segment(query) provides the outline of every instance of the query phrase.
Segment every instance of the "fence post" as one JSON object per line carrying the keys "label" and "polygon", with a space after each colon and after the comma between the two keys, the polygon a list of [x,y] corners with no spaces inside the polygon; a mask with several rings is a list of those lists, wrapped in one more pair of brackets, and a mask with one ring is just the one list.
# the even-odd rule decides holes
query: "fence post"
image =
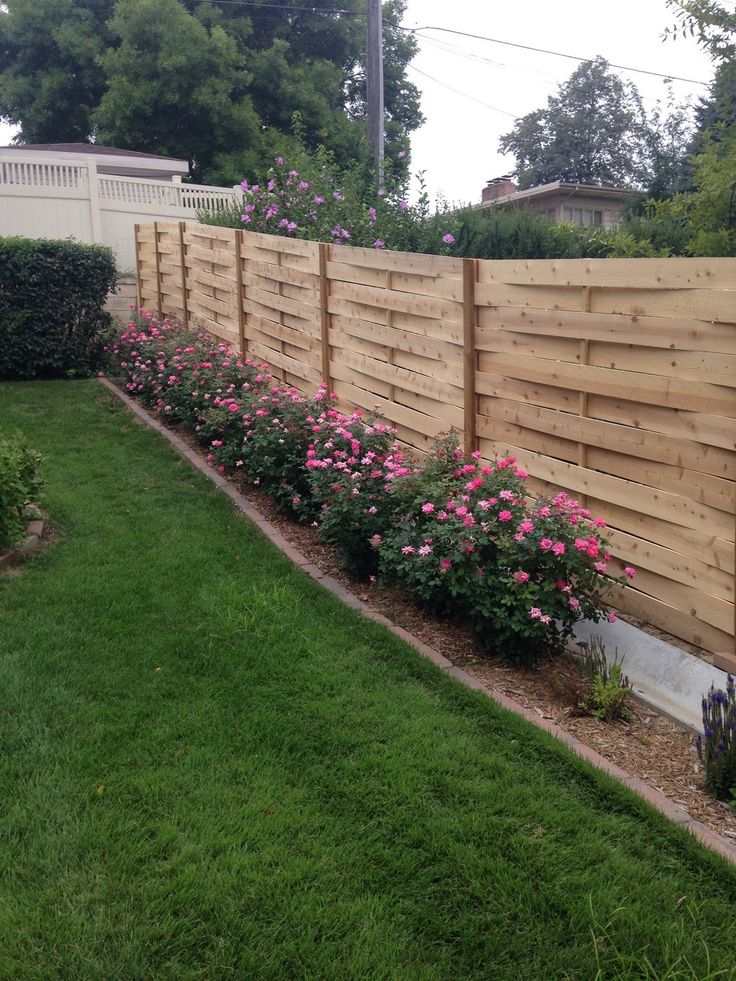
{"label": "fence post", "polygon": [[92,241],[99,244],[103,242],[99,193],[97,164],[93,159],[87,162],[88,183],[90,214],[90,222]]}
{"label": "fence post", "polygon": [[476,426],[476,395],[475,391],[476,367],[475,331],[477,320],[477,314],[475,302],[475,285],[477,278],[477,259],[462,259],[463,281],[463,349],[464,377],[464,450],[468,456],[477,449]]}
{"label": "fence post", "polygon": [[238,310],[238,317],[239,345],[241,357],[244,361],[247,355],[247,342],[245,330],[245,312],[243,306],[243,279],[242,256],[242,244],[244,232],[241,230],[235,230],[236,282]]}
{"label": "fence post", "polygon": [[183,322],[187,326],[189,321],[188,306],[186,275],[186,250],[184,238],[185,227],[186,223],[182,221],[178,222],[179,234],[180,259],[181,275],[182,306]]}
{"label": "fence post", "polygon": [[[581,440],[578,445],[578,465],[582,468],[587,468],[588,462],[588,443]],[[588,416],[589,393],[582,390],[579,394],[579,415],[582,420]],[[587,365],[589,361],[590,351],[590,339],[580,339],[580,364]],[[583,313],[590,313],[592,308],[592,287],[586,286],[583,293]],[[579,494],[580,501],[583,506],[587,506],[588,502],[587,494]]]}
{"label": "fence post", "polygon": [[134,227],[135,257],[136,261],[136,279],[137,301],[138,313],[142,308],[142,262],[140,252],[140,224],[136,223]]}
{"label": "fence post", "polygon": [[329,281],[327,275],[327,265],[329,245],[325,243],[319,243],[320,305],[320,331],[322,351],[322,381],[331,390],[330,365],[330,340],[329,336],[330,318],[328,307],[329,301]]}
{"label": "fence post", "polygon": [[161,276],[159,251],[158,222],[154,222],[154,245],[155,267],[156,281],[157,303],[157,311],[161,317],[164,315],[163,306],[163,300]]}

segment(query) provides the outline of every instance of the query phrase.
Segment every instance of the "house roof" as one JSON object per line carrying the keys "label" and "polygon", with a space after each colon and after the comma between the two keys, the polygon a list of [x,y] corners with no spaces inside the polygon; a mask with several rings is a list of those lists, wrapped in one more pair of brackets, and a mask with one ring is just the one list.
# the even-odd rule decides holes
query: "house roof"
{"label": "house roof", "polygon": [[3,150],[12,150],[22,153],[37,151],[42,152],[95,154],[99,155],[132,157],[160,161],[169,161],[173,163],[184,163],[180,158],[174,158],[157,154],[153,154],[97,144],[81,143],[54,143],[52,144],[17,144],[0,147]]}
{"label": "house roof", "polygon": [[613,199],[625,199],[640,194],[636,190],[606,186],[600,186],[560,181],[555,181],[499,197],[489,202],[483,202],[483,207],[494,206],[501,204],[522,201],[568,191],[572,194],[580,194],[584,196],[609,197]]}

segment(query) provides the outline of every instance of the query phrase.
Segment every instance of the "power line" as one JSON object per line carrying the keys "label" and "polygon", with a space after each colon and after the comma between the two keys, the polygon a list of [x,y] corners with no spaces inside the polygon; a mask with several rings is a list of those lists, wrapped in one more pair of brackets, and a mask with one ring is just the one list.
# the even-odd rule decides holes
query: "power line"
{"label": "power line", "polygon": [[545,80],[552,83],[559,83],[559,78],[544,70],[531,67],[524,67],[494,60],[483,56],[469,50],[438,39],[423,35],[418,35],[420,40],[433,46],[438,50],[463,58],[477,61],[505,71],[527,74],[532,73],[538,75]]}
{"label": "power line", "polygon": [[515,120],[520,117],[507,111],[491,105],[469,94],[457,89],[417,68],[413,65],[409,63],[408,68],[418,74],[423,76],[439,85],[484,107],[509,117]]}
{"label": "power line", "polygon": [[240,7],[274,9],[282,11],[286,13],[293,12],[304,12],[336,14],[355,16],[364,16],[363,11],[353,11],[341,8],[303,7],[292,6],[275,3],[260,3],[253,0],[201,0],[210,4],[235,6]]}
{"label": "power line", "polygon": [[[428,30],[432,30],[490,42],[534,52],[548,54],[580,62],[589,62],[595,60],[588,57],[582,57],[556,51],[531,46],[461,31],[428,25],[415,28],[398,28],[409,33],[417,33]],[[608,62],[609,66],[621,70],[689,83],[708,87],[710,83],[669,74],[661,73]]]}

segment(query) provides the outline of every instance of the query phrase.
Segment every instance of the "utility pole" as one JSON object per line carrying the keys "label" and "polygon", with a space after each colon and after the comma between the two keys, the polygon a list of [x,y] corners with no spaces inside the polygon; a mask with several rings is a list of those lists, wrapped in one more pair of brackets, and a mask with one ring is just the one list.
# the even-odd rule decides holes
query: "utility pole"
{"label": "utility pole", "polygon": [[367,0],[367,119],[368,137],[373,153],[373,164],[379,187],[383,184],[384,130],[383,56],[382,37],[382,13],[381,0]]}

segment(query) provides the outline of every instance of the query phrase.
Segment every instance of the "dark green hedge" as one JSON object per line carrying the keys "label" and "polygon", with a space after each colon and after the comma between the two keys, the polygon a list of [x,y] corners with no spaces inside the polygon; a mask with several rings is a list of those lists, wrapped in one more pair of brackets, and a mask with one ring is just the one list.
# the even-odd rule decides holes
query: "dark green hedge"
{"label": "dark green hedge", "polygon": [[113,254],[107,247],[71,242],[14,237],[0,239],[0,380],[60,377],[89,374],[99,363],[105,333],[111,325],[111,317],[103,309],[108,292],[115,286],[116,274]]}

